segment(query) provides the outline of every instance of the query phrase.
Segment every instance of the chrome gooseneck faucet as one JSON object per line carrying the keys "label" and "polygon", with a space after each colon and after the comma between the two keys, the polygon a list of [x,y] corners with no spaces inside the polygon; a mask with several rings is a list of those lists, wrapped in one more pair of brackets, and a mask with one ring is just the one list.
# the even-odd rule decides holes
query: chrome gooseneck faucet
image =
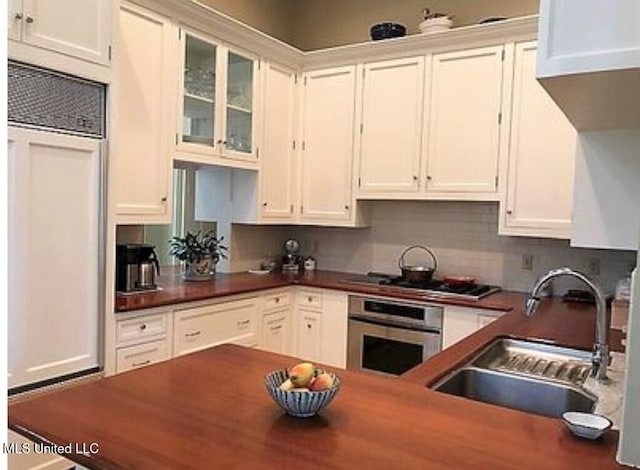
{"label": "chrome gooseneck faucet", "polygon": [[597,307],[597,312],[596,335],[592,357],[592,369],[591,374],[597,381],[605,381],[607,378],[607,367],[609,363],[609,348],[607,338],[609,328],[607,312],[606,300],[602,292],[591,280],[581,273],[567,267],[552,270],[539,279],[533,289],[526,303],[526,310],[527,316],[533,315],[537,310],[540,300],[539,293],[549,281],[557,277],[568,276],[579,279],[589,287],[595,296]]}

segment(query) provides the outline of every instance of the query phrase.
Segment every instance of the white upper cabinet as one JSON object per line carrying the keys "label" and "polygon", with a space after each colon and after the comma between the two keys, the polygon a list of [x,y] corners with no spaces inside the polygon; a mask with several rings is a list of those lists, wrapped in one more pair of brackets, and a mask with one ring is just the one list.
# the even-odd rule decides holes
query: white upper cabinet
{"label": "white upper cabinet", "polygon": [[410,58],[365,64],[364,71],[359,179],[359,194],[402,192],[416,192],[419,188],[419,184],[424,83],[424,57]]}
{"label": "white upper cabinet", "polygon": [[433,197],[488,200],[496,200],[498,196],[497,186],[502,80],[503,71],[502,60],[504,47],[500,45],[489,47],[434,54],[431,78],[431,93],[426,102],[427,109],[426,118],[428,133],[426,149],[427,155],[426,163],[427,193]]}
{"label": "white upper cabinet", "polygon": [[[258,60],[249,53],[236,51],[220,44],[198,33],[183,28],[180,33],[182,54],[181,93],[177,139],[178,159],[203,163],[224,163],[220,158],[256,163],[258,151],[256,141],[256,108]],[[226,162],[230,167],[233,163]]]}
{"label": "white upper cabinet", "polygon": [[541,0],[539,20],[539,49],[537,68],[538,78],[578,130],[591,130],[640,127],[640,55],[640,3],[636,0],[565,0],[561,1]]}
{"label": "white upper cabinet", "polygon": [[516,43],[515,52],[512,101],[507,173],[507,190],[504,202],[501,206],[500,234],[570,238],[573,201],[574,173],[577,133],[566,117],[537,81],[535,77],[536,55],[536,42]]}
{"label": "white upper cabinet", "polygon": [[303,132],[301,192],[301,219],[315,222],[349,220],[351,216],[352,195],[351,191],[352,167],[354,148],[354,136],[356,81],[356,66],[349,66],[309,72],[304,77],[304,127]]}
{"label": "white upper cabinet", "polygon": [[114,124],[115,143],[112,154],[114,160],[112,177],[117,218],[119,223],[169,223],[171,219],[171,200],[172,154],[175,144],[172,131],[176,90],[175,72],[177,51],[175,46],[177,33],[167,18],[130,4],[122,3],[119,18],[119,29],[118,70],[114,105],[118,111]]}
{"label": "white upper cabinet", "polygon": [[292,219],[294,212],[293,187],[294,125],[295,100],[296,92],[296,76],[293,70],[267,61],[264,65],[263,107],[262,114],[262,150],[260,166],[260,197],[261,217],[265,219]]}
{"label": "white upper cabinet", "polygon": [[8,57],[14,60],[106,83],[112,80],[110,69],[113,20],[117,12],[116,2],[108,0],[9,0],[7,14]]}

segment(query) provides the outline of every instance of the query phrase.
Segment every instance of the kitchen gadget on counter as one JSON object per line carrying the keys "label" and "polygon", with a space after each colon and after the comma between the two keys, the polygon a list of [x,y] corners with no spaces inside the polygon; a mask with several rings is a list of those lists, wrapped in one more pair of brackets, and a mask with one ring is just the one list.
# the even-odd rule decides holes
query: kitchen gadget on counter
{"label": "kitchen gadget on counter", "polygon": [[156,277],[160,272],[159,265],[154,245],[139,243],[133,243],[131,244],[118,244],[116,247],[116,291],[122,293],[130,293],[155,290],[160,290],[156,283]]}
{"label": "kitchen gadget on counter", "polygon": [[285,243],[284,247],[287,254],[283,257],[282,264],[282,272],[297,272],[300,270],[301,258],[297,253],[299,249],[299,244],[297,240],[293,239],[288,239]]}

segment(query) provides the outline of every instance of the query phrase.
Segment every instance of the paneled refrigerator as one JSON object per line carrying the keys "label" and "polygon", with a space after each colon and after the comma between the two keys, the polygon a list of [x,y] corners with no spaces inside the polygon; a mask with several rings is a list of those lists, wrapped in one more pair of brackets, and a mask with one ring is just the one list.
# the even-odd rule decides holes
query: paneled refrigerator
{"label": "paneled refrigerator", "polygon": [[16,63],[10,62],[8,82],[8,315],[8,386],[10,395],[97,372],[101,369],[101,316],[104,303],[103,282],[104,235],[103,155],[105,128],[105,89],[103,85]]}

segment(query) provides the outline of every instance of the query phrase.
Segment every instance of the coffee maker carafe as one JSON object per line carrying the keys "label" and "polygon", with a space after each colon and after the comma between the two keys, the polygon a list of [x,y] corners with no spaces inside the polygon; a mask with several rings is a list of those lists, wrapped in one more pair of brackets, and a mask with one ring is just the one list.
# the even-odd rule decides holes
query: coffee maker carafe
{"label": "coffee maker carafe", "polygon": [[157,290],[156,275],[160,275],[159,264],[154,245],[146,244],[118,244],[116,248],[116,290],[119,292],[131,292],[153,290]]}

